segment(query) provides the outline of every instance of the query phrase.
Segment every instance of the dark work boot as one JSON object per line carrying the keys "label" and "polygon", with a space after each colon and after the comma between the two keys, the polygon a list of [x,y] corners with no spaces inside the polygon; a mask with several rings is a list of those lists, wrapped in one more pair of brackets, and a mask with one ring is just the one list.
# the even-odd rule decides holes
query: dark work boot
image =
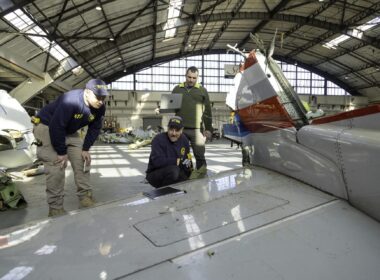
{"label": "dark work boot", "polygon": [[79,199],[79,208],[86,208],[91,207],[95,205],[95,201],[92,196],[92,194],[89,190],[86,195],[81,196]]}
{"label": "dark work boot", "polygon": [[64,210],[66,209],[60,208],[59,209],[51,208],[49,207],[49,212],[48,217],[54,217],[61,216],[66,214],[68,213]]}

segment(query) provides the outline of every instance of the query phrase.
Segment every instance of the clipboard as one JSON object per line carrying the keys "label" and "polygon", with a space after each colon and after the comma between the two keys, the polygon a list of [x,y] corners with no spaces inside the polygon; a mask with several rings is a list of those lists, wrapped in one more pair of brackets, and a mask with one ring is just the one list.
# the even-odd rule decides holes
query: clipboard
{"label": "clipboard", "polygon": [[154,199],[158,199],[159,197],[176,194],[185,194],[186,192],[186,191],[178,189],[171,187],[162,187],[164,188],[153,189],[155,190],[147,191],[143,192],[143,195],[154,200]]}

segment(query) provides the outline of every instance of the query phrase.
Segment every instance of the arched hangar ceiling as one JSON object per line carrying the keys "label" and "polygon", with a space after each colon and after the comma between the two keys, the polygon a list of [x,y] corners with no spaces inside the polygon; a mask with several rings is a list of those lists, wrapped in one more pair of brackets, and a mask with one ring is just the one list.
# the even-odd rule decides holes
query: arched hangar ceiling
{"label": "arched hangar ceiling", "polygon": [[[42,77],[47,71],[54,80],[53,86],[66,84],[72,87],[82,86],[89,77],[97,77],[111,82],[127,74],[152,65],[172,59],[190,55],[226,52],[227,44],[236,45],[241,49],[250,50],[257,47],[248,34],[256,32],[268,46],[277,28],[275,58],[300,65],[333,81],[353,94],[371,96],[380,95],[379,87],[380,73],[380,26],[374,26],[357,36],[354,29],[379,16],[380,4],[378,0],[206,0],[185,0],[174,9],[179,12],[179,18],[173,21],[171,27],[176,29],[175,37],[169,39],[165,38],[169,7],[172,0],[142,0],[138,1],[114,0],[99,0],[95,1],[75,0],[48,1],[44,0],[25,1],[19,0],[7,0],[1,2],[0,41],[1,53],[0,66],[0,84],[9,87],[16,86],[21,78],[33,74]],[[69,70],[76,64],[66,60],[59,62],[49,55],[48,51],[35,46],[27,36],[29,31],[21,32],[2,18],[6,15],[20,8],[32,17],[36,24],[45,30],[50,41],[57,42],[84,71],[76,74]],[[349,38],[334,48],[325,48],[324,44],[342,35]],[[2,77],[1,69],[9,69],[13,77],[15,72],[20,73],[20,78]]]}

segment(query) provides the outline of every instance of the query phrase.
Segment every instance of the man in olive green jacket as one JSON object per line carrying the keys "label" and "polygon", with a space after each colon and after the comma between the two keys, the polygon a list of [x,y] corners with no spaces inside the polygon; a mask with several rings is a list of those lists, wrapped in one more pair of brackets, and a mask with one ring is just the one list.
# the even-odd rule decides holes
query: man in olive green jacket
{"label": "man in olive green jacket", "polygon": [[182,104],[181,108],[176,115],[182,117],[184,124],[184,133],[190,141],[196,161],[196,168],[201,172],[203,176],[207,174],[207,166],[205,158],[205,144],[206,138],[211,140],[212,134],[212,115],[209,97],[207,90],[197,82],[199,72],[197,68],[193,66],[187,69],[186,76],[186,82],[180,84],[175,87],[172,92],[174,94],[182,94]]}

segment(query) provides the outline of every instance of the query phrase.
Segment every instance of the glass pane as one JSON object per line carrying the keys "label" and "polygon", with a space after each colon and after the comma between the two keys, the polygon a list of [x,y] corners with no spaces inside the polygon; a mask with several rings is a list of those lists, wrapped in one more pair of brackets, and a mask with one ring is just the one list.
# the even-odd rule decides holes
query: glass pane
{"label": "glass pane", "polygon": [[133,82],[133,74],[129,75],[128,75],[121,78],[116,81],[128,81]]}
{"label": "glass pane", "polygon": [[205,61],[204,64],[205,70],[206,72],[208,68],[219,68],[219,62],[217,61]]}
{"label": "glass pane", "polygon": [[235,62],[236,60],[236,55],[234,54],[220,54],[220,61],[227,62]]}
{"label": "glass pane", "polygon": [[171,61],[170,64],[171,67],[179,67],[180,66],[179,61],[180,60],[173,60],[175,61]]}
{"label": "glass pane", "polygon": [[226,93],[230,91],[232,87],[231,85],[220,85],[220,92],[226,92]]}
{"label": "glass pane", "polygon": [[202,67],[202,62],[200,61],[188,60],[187,63],[187,68],[193,66],[197,67],[199,69],[203,68]]}
{"label": "glass pane", "polygon": [[169,83],[169,76],[167,75],[154,75],[153,78],[153,82],[165,83]]}
{"label": "glass pane", "polygon": [[285,77],[289,80],[292,79],[296,79],[296,73],[294,72],[284,72]]}
{"label": "glass pane", "polygon": [[319,87],[323,88],[324,86],[324,81],[322,80],[312,80],[312,85],[313,89],[315,87]]}
{"label": "glass pane", "polygon": [[[187,66],[186,59],[182,59],[180,60],[179,61],[179,66],[184,68],[187,69]],[[185,71],[184,72],[185,74]]]}
{"label": "glass pane", "polygon": [[219,69],[205,69],[205,76],[212,76],[219,77]]}
{"label": "glass pane", "polygon": [[152,68],[147,68],[149,69],[145,69],[138,72],[140,74],[151,74],[152,72]]}
{"label": "glass pane", "polygon": [[[306,79],[310,80],[311,75],[310,74],[312,73],[308,72],[302,72],[298,71],[298,75],[297,75],[299,79]],[[300,69],[299,67],[298,69]]]}
{"label": "glass pane", "polygon": [[152,81],[152,77],[153,76],[149,75],[136,74],[136,80],[138,83],[145,82],[150,82]]}
{"label": "glass pane", "polygon": [[324,88],[313,88],[312,90],[312,94],[317,95],[324,95]]}
{"label": "glass pane", "polygon": [[165,83],[155,83],[152,85],[152,89],[156,91],[169,91],[169,85]]}
{"label": "glass pane", "polygon": [[312,79],[314,80],[318,80],[316,79],[320,80],[324,80],[324,78],[314,73],[312,73]]}
{"label": "glass pane", "polygon": [[174,88],[174,87],[178,85],[177,83],[171,83],[170,82],[169,89],[171,92]]}
{"label": "glass pane", "polygon": [[169,73],[169,68],[163,67],[154,67],[152,73],[158,75],[158,74],[160,75],[164,75],[162,74],[168,75]]}
{"label": "glass pane", "polygon": [[185,81],[183,80],[185,79],[184,76],[170,76],[170,83],[173,83],[177,85],[178,84]]}
{"label": "glass pane", "polygon": [[310,87],[310,80],[302,80],[298,79],[297,86],[308,87]]}
{"label": "glass pane", "polygon": [[218,61],[219,61],[219,56],[218,54],[215,54],[211,55],[207,55],[205,56],[205,60]]}
{"label": "glass pane", "polygon": [[213,84],[217,84],[217,78],[211,77],[204,77],[204,81],[206,85]]}
{"label": "glass pane", "polygon": [[297,93],[300,94],[310,94],[310,88],[308,87],[297,87]]}
{"label": "glass pane", "polygon": [[196,61],[202,61],[202,56],[193,56],[189,57],[189,59]]}
{"label": "glass pane", "polygon": [[288,79],[288,80],[291,85],[291,86],[296,87],[297,84],[295,79]]}
{"label": "glass pane", "polygon": [[206,87],[209,93],[210,92],[218,92],[219,90],[218,91],[218,86],[216,85],[207,85]]}
{"label": "glass pane", "polygon": [[148,91],[152,90],[152,86],[151,88],[152,84],[150,83],[137,83],[136,85],[136,89],[139,90],[148,90]]}

